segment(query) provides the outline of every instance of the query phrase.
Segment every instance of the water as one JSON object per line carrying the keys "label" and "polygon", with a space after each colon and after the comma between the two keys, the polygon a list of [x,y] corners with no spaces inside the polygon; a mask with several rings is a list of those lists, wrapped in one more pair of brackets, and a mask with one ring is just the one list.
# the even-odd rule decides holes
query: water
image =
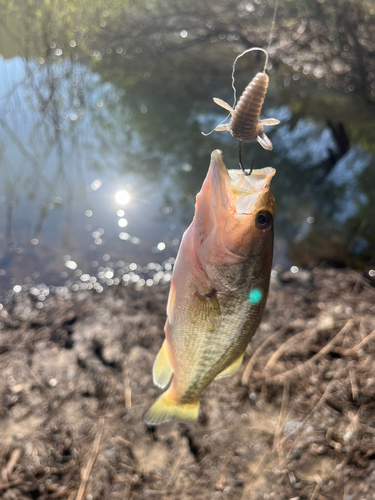
{"label": "water", "polygon": [[[237,168],[237,142],[227,133],[214,133],[206,139],[200,132],[209,130],[225,117],[225,112],[212,102],[214,95],[231,103],[230,66],[240,47],[219,38],[206,49],[177,50],[181,44],[189,41],[189,31],[175,33],[176,50],[165,53],[163,35],[152,34],[146,38],[135,30],[129,43],[128,26],[116,24],[115,11],[102,3],[98,24],[94,16],[83,31],[73,24],[81,22],[82,7],[66,2],[76,8],[74,20],[65,13],[49,12],[47,3],[41,11],[42,18],[51,15],[53,20],[40,31],[32,9],[24,40],[16,46],[12,41],[18,17],[7,16],[8,31],[2,33],[0,48],[0,302],[6,302],[23,288],[30,288],[41,302],[52,287],[72,286],[102,290],[105,285],[134,282],[147,287],[170,279],[174,260],[183,232],[192,218],[195,198],[207,171],[211,150],[221,148],[228,168]],[[274,266],[299,266],[320,264],[347,265],[371,271],[375,263],[375,162],[372,138],[375,122],[373,108],[358,94],[324,85],[317,78],[284,65],[269,68],[270,84],[262,116],[280,118],[281,125],[267,130],[275,148],[271,154],[256,145],[243,145],[245,167],[254,161],[257,168],[272,164],[278,171],[273,183],[277,214]],[[238,66],[237,87],[241,90],[261,67],[261,62],[252,56]]]}

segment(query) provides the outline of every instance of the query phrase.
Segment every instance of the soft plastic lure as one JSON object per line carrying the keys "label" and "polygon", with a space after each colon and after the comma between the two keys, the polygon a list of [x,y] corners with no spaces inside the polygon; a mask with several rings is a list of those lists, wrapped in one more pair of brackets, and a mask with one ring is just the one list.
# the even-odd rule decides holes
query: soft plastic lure
{"label": "soft plastic lure", "polygon": [[[225,109],[229,111],[231,118],[230,122],[225,124],[221,123],[212,131],[229,131],[233,137],[239,141],[239,163],[242,170],[246,173],[243,166],[241,148],[242,142],[251,142],[256,141],[266,150],[274,149],[271,142],[264,132],[263,127],[277,125],[280,123],[278,119],[271,118],[260,120],[260,115],[269,83],[269,77],[265,72],[268,59],[268,53],[263,49],[255,47],[248,50],[239,55],[234,61],[232,75],[232,86],[234,90],[234,107],[219,98],[213,98],[214,102]],[[266,54],[266,61],[264,71],[257,74],[247,86],[236,105],[234,78],[235,65],[238,59],[249,51],[260,50]],[[251,173],[252,168],[248,174]]]}

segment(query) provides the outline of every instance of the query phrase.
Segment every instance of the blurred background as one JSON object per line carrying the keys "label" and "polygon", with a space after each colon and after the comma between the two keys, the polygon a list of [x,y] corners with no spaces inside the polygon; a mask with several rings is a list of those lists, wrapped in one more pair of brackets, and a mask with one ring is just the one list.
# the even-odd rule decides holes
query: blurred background
{"label": "blurred background", "polygon": [[[39,307],[49,294],[64,288],[102,290],[107,286],[134,282],[146,287],[169,281],[181,237],[193,215],[195,197],[207,172],[211,150],[221,148],[228,168],[237,168],[238,144],[227,132],[202,136],[225,118],[225,111],[214,104],[213,96],[232,102],[231,75],[233,61],[240,52],[255,45],[268,49],[275,1],[169,0],[0,0],[0,307],[22,290],[29,290],[38,300]],[[375,7],[371,0],[342,1],[279,0],[269,53],[268,71],[270,84],[261,116],[279,118],[281,125],[267,130],[275,148],[271,154],[255,144],[243,146],[245,166],[254,161],[256,169],[271,165],[278,170],[273,182],[277,213],[274,266],[297,268],[312,267],[322,263],[337,267],[351,266],[373,277],[375,270]],[[263,71],[264,55],[253,52],[241,58],[237,65],[236,82],[238,97],[257,71]]]}

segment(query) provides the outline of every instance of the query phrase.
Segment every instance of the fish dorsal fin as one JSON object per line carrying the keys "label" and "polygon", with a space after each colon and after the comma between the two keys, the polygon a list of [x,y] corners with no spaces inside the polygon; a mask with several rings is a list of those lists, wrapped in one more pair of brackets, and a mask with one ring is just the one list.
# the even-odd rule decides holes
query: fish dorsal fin
{"label": "fish dorsal fin", "polygon": [[244,356],[243,352],[235,361],[224,370],[215,377],[215,379],[218,379],[230,376],[234,374],[239,368],[241,365]]}
{"label": "fish dorsal fin", "polygon": [[191,317],[191,321],[195,324],[199,322],[208,323],[215,325],[221,314],[220,306],[217,299],[216,292],[212,291],[210,293],[203,295],[196,291],[195,299],[192,304],[190,309]]}
{"label": "fish dorsal fin", "polygon": [[173,370],[168,357],[167,348],[167,344],[165,340],[155,360],[153,367],[153,381],[155,385],[163,389],[167,386],[173,374]]}

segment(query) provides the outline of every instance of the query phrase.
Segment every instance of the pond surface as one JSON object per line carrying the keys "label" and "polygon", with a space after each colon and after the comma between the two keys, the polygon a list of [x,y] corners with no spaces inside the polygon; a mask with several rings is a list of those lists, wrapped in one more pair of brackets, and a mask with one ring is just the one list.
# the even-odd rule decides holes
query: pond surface
{"label": "pond surface", "polygon": [[[141,42],[136,57],[128,58],[121,32],[116,32],[116,40],[81,51],[77,47],[83,37],[53,28],[43,34],[34,33],[31,47],[43,47],[32,52],[11,45],[12,22],[8,19],[8,30],[3,31],[0,62],[0,303],[5,303],[23,288],[30,288],[41,302],[55,287],[94,288],[100,293],[106,285],[135,282],[147,287],[169,280],[182,234],[193,217],[195,197],[207,172],[212,149],[222,149],[227,168],[237,168],[237,142],[226,132],[202,136],[225,118],[225,111],[215,105],[212,96],[232,102],[230,82],[231,65],[240,48],[236,45],[216,43],[208,48],[165,55],[154,36],[157,51],[149,55],[143,53]],[[375,109],[351,91],[346,93],[316,83],[316,78],[306,79],[271,62],[269,66],[270,85],[261,116],[278,118],[282,124],[267,131],[275,149],[271,152],[264,151],[257,145],[243,145],[245,166],[253,161],[257,169],[271,164],[277,171],[272,187],[276,199],[275,266],[348,265],[371,272],[375,262],[375,160],[371,132],[375,127]],[[240,93],[257,71],[262,71],[262,60],[249,55],[238,68],[236,84]],[[102,22],[101,28],[111,36],[110,27]],[[182,43],[188,34],[178,33]]]}

